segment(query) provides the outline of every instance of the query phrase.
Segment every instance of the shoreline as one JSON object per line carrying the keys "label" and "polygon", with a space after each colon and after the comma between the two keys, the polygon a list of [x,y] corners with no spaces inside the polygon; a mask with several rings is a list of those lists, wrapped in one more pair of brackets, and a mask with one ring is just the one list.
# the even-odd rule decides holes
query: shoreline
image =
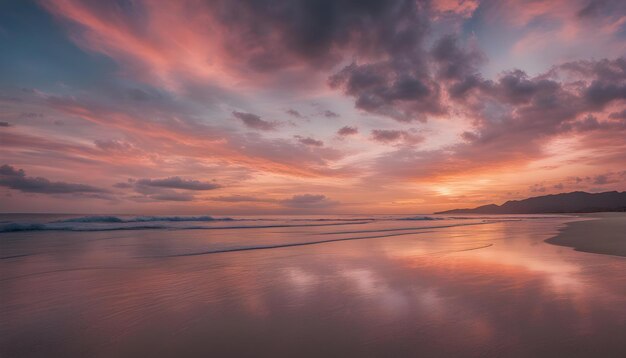
{"label": "shoreline", "polygon": [[580,218],[588,218],[592,220],[583,220],[566,223],[564,228],[555,236],[545,240],[546,243],[559,246],[569,247],[576,251],[591,253],[626,257],[626,213],[622,212],[607,212],[605,213],[599,213],[581,214]]}

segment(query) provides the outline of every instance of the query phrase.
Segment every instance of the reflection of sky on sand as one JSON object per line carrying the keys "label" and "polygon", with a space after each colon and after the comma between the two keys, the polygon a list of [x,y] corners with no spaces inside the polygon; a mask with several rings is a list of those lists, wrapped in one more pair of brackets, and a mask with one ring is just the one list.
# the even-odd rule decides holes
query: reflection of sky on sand
{"label": "reflection of sky on sand", "polygon": [[[610,356],[626,351],[622,333],[626,327],[626,262],[620,258],[586,254],[543,243],[562,219],[553,219],[436,229],[423,233],[379,239],[347,241],[318,245],[209,255],[150,259],[141,257],[144,252],[184,252],[226,242],[236,233],[194,233],[173,243],[169,233],[137,233],[109,238],[61,241],[43,251],[14,262],[1,262],[2,311],[1,346],[8,357],[15,352],[48,352],[48,356],[86,356],[97,352],[104,356],[233,355],[324,355],[371,355],[503,356],[598,355]],[[270,240],[289,240],[288,229]],[[28,272],[39,274],[13,279]],[[258,231],[253,233],[257,238],[268,234]],[[309,234],[317,237],[320,228]]]}
{"label": "reflection of sky on sand", "polygon": [[432,256],[443,255],[450,256],[448,260],[454,260],[460,257],[465,258],[462,267],[469,267],[473,265],[492,265],[496,268],[509,267],[516,267],[523,268],[531,272],[540,272],[553,284],[555,290],[561,289],[574,291],[584,288],[578,280],[579,265],[558,254],[563,249],[556,247],[546,247],[542,240],[551,236],[549,231],[552,224],[535,224],[547,228],[547,233],[535,231],[530,232],[517,229],[527,229],[517,223],[504,223],[495,225],[475,226],[470,233],[454,228],[448,229],[430,234],[435,242],[435,247],[441,247],[441,251],[432,251],[430,245],[421,245],[407,250],[399,247],[389,254],[404,258],[415,258],[419,263],[425,254]]}

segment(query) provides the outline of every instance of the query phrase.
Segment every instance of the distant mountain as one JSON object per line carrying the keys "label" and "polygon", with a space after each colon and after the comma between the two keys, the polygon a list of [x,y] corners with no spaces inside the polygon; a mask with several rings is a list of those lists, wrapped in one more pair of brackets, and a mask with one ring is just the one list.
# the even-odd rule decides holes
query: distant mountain
{"label": "distant mountain", "polygon": [[470,209],[457,209],[440,212],[436,214],[464,214],[468,213],[487,214],[531,214],[554,213],[571,213],[594,212],[619,211],[626,211],[626,192],[619,192],[615,191],[599,193],[578,192],[574,192],[534,197],[522,200],[512,201],[508,201],[501,205],[490,204]]}

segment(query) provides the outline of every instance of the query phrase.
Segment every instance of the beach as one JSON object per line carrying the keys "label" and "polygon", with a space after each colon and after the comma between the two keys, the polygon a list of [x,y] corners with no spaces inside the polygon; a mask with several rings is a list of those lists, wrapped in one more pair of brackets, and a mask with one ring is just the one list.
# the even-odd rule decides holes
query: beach
{"label": "beach", "polygon": [[396,216],[238,217],[101,217],[77,218],[62,216],[13,216],[0,218],[5,232],[0,232],[0,357],[161,357],[184,356],[254,357],[282,356],[437,357],[591,357],[621,357],[626,355],[626,261],[622,257],[584,253],[543,241],[559,234],[559,228],[578,223],[587,218],[557,215],[453,216],[431,215]]}
{"label": "beach", "polygon": [[584,220],[567,223],[565,227],[560,231],[558,235],[545,241],[551,244],[570,247],[577,251],[626,257],[626,213],[600,213],[584,214],[580,216],[589,220]]}

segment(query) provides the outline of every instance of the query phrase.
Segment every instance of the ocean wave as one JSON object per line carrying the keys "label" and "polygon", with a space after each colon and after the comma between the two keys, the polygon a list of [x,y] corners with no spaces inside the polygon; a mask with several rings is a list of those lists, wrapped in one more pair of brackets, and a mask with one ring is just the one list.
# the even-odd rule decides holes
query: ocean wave
{"label": "ocean wave", "polygon": [[66,226],[60,226],[53,224],[29,223],[9,223],[11,224],[0,225],[0,233],[20,232],[31,231],[88,231],[86,232],[95,231],[108,231],[131,230],[165,229],[168,229],[168,227],[161,225],[126,226],[98,227],[88,227]]}
{"label": "ocean wave", "polygon": [[83,222],[55,222],[47,224],[35,223],[13,223],[4,225],[0,225],[0,233],[27,231],[68,231],[85,232],[108,231],[137,230],[215,230],[238,229],[262,229],[279,228],[302,227],[330,226],[367,224],[369,221],[340,222],[336,223],[302,224],[282,224],[260,225],[215,226],[187,226],[159,225],[132,225],[141,221],[133,221],[131,222],[123,222],[116,225],[110,225],[104,226],[100,225],[94,226],[85,226]]}
{"label": "ocean wave", "polygon": [[296,222],[300,221],[317,222],[342,222],[365,221],[371,221],[382,220],[378,218],[359,217],[354,218],[308,218],[286,219],[240,219],[248,221],[254,220],[259,221],[291,221]]}
{"label": "ocean wave", "polygon": [[83,216],[85,217],[80,217],[61,220],[55,221],[57,223],[121,223],[126,222],[119,217],[113,216]]}
{"label": "ocean wave", "polygon": [[224,221],[235,221],[231,218],[214,218],[210,216],[140,216],[126,219],[115,216],[85,216],[83,217],[79,217],[56,221],[56,223],[123,223],[146,222],[201,222]]}
{"label": "ocean wave", "polygon": [[434,217],[426,216],[414,216],[412,217],[408,217],[398,218],[394,220],[407,221],[430,221],[441,220],[445,220],[445,218]]}
{"label": "ocean wave", "polygon": [[47,230],[46,225],[37,223],[10,223],[6,224],[0,225],[0,232],[11,232],[30,231],[34,231]]}
{"label": "ocean wave", "polygon": [[128,222],[146,222],[159,221],[182,222],[199,222],[222,221],[235,221],[235,219],[226,217],[224,218],[214,218],[210,216],[196,216],[192,217],[178,216],[145,216],[141,217],[138,217],[133,220]]}

